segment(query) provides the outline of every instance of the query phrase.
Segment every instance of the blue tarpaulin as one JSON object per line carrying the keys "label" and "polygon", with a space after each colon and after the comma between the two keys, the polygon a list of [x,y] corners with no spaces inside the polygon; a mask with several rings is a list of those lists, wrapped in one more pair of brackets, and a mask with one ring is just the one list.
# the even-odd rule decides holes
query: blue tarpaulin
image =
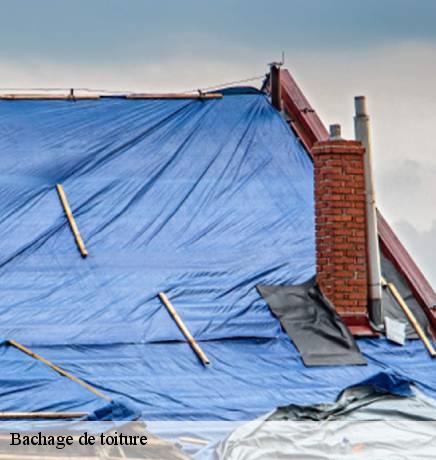
{"label": "blue tarpaulin", "polygon": [[[126,405],[125,417],[131,416],[132,407],[146,419],[245,420],[291,402],[308,404],[334,400],[342,389],[386,370],[406,377],[434,396],[436,380],[427,370],[434,365],[419,342],[412,342],[400,349],[382,340],[359,341],[369,366],[305,369],[296,350],[255,289],[256,284],[299,284],[315,274],[313,187],[313,169],[309,157],[291,130],[261,92],[241,89],[228,91],[221,100],[131,100],[116,98],[86,101],[0,101],[0,339],[15,339]],[[108,403],[4,343],[0,348],[0,411],[83,410],[94,412]],[[156,295],[163,290],[211,360],[211,367],[202,366]],[[62,183],[90,255],[81,259],[54,185]]]}

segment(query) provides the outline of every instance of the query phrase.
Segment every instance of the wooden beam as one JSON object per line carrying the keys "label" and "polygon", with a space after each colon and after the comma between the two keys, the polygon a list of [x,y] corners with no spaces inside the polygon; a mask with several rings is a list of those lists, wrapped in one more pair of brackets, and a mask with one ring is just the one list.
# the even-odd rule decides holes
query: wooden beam
{"label": "wooden beam", "polygon": [[167,309],[179,328],[198,357],[205,366],[210,364],[210,362],[206,355],[195,340],[185,325],[175,309],[169,300],[165,293],[161,292],[158,295],[161,301]]}
{"label": "wooden beam", "polygon": [[197,99],[201,100],[206,99],[219,99],[223,98],[223,94],[219,93],[208,93],[200,94],[196,93],[190,94],[177,93],[159,94],[143,94],[137,93],[139,94],[130,94],[126,95],[126,99]]}
{"label": "wooden beam", "polygon": [[67,198],[64,190],[61,184],[57,184],[56,187],[60,200],[67,218],[74,237],[79,250],[83,258],[85,258],[88,256],[88,252],[82,239],[77,225],[73,215]]}
{"label": "wooden beam", "polygon": [[0,100],[96,100],[100,99],[100,95],[74,95],[74,99],[69,95],[64,95],[42,94],[0,94]]}
{"label": "wooden beam", "polygon": [[385,287],[389,288],[389,289],[406,316],[409,321],[424,344],[432,358],[436,358],[436,352],[434,349],[432,344],[423,330],[413,313],[410,309],[393,283],[388,283],[382,276],[382,285]]}
{"label": "wooden beam", "polygon": [[6,341],[12,346],[35,359],[43,363],[63,376],[69,379],[85,388],[97,396],[110,402],[112,399],[84,381],[61,368],[55,364],[39,355],[23,345],[13,340]]}
{"label": "wooden beam", "polygon": [[64,419],[72,419],[85,417],[90,414],[84,412],[0,412],[0,420],[9,419]]}
{"label": "wooden beam", "polygon": [[[133,94],[121,95],[115,97],[123,97],[127,99],[154,99],[158,100],[185,99],[199,100],[222,99],[224,94],[220,93],[201,93],[203,94],[195,93],[174,93],[160,94],[138,93],[131,93]],[[102,97],[99,95],[78,95],[74,94],[74,96],[68,95],[40,94],[18,94],[0,94],[0,100],[64,100],[74,101],[75,100],[97,100]]]}

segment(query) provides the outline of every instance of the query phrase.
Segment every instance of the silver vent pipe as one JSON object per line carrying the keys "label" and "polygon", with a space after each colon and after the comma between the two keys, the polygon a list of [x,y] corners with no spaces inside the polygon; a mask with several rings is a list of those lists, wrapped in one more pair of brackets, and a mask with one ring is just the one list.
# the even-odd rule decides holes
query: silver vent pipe
{"label": "silver vent pipe", "polygon": [[377,221],[376,202],[372,164],[372,158],[370,120],[367,111],[365,96],[359,96],[355,98],[355,115],[354,119],[355,131],[355,138],[362,143],[366,151],[364,158],[366,196],[366,214],[367,236],[368,270],[368,278],[369,316],[372,323],[377,327],[383,327],[382,295],[380,253],[378,236]]}

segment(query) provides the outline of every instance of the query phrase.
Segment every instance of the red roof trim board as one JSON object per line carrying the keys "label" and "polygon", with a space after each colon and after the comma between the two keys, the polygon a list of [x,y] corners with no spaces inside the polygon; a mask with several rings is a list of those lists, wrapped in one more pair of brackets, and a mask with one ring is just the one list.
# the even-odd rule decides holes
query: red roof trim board
{"label": "red roof trim board", "polygon": [[290,118],[290,123],[305,145],[309,153],[314,143],[320,141],[327,140],[329,136],[328,131],[300,89],[288,70],[281,70],[281,88],[283,104],[285,110]]}
{"label": "red roof trim board", "polygon": [[[404,277],[412,291],[428,316],[434,330],[436,332],[436,295],[433,289],[412,258],[381,214],[378,211],[378,228],[381,247],[383,253],[395,266]],[[314,143],[328,138],[328,131],[287,69],[283,69],[281,73],[281,86],[283,105],[285,111],[289,118],[289,123],[310,153]],[[355,315],[343,318],[355,335],[366,334],[370,332],[367,320]]]}

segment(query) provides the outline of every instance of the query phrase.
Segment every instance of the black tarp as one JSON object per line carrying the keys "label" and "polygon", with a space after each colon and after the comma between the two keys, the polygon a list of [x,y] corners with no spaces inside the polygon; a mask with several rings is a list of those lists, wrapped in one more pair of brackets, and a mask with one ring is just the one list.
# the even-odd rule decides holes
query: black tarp
{"label": "black tarp", "polygon": [[274,315],[279,319],[281,324],[298,349],[306,366],[337,365],[365,365],[366,361],[360,352],[354,338],[333,307],[321,293],[313,278],[307,282],[297,286],[274,286],[258,285],[257,289],[268,304]]}
{"label": "black tarp", "polygon": [[293,404],[279,408],[268,417],[267,421],[310,420],[314,421],[331,420],[398,420],[431,421],[436,420],[436,401],[425,396],[414,387],[414,394],[408,397],[382,392],[368,385],[355,387],[344,390],[335,403],[329,403],[310,406],[302,406]]}

